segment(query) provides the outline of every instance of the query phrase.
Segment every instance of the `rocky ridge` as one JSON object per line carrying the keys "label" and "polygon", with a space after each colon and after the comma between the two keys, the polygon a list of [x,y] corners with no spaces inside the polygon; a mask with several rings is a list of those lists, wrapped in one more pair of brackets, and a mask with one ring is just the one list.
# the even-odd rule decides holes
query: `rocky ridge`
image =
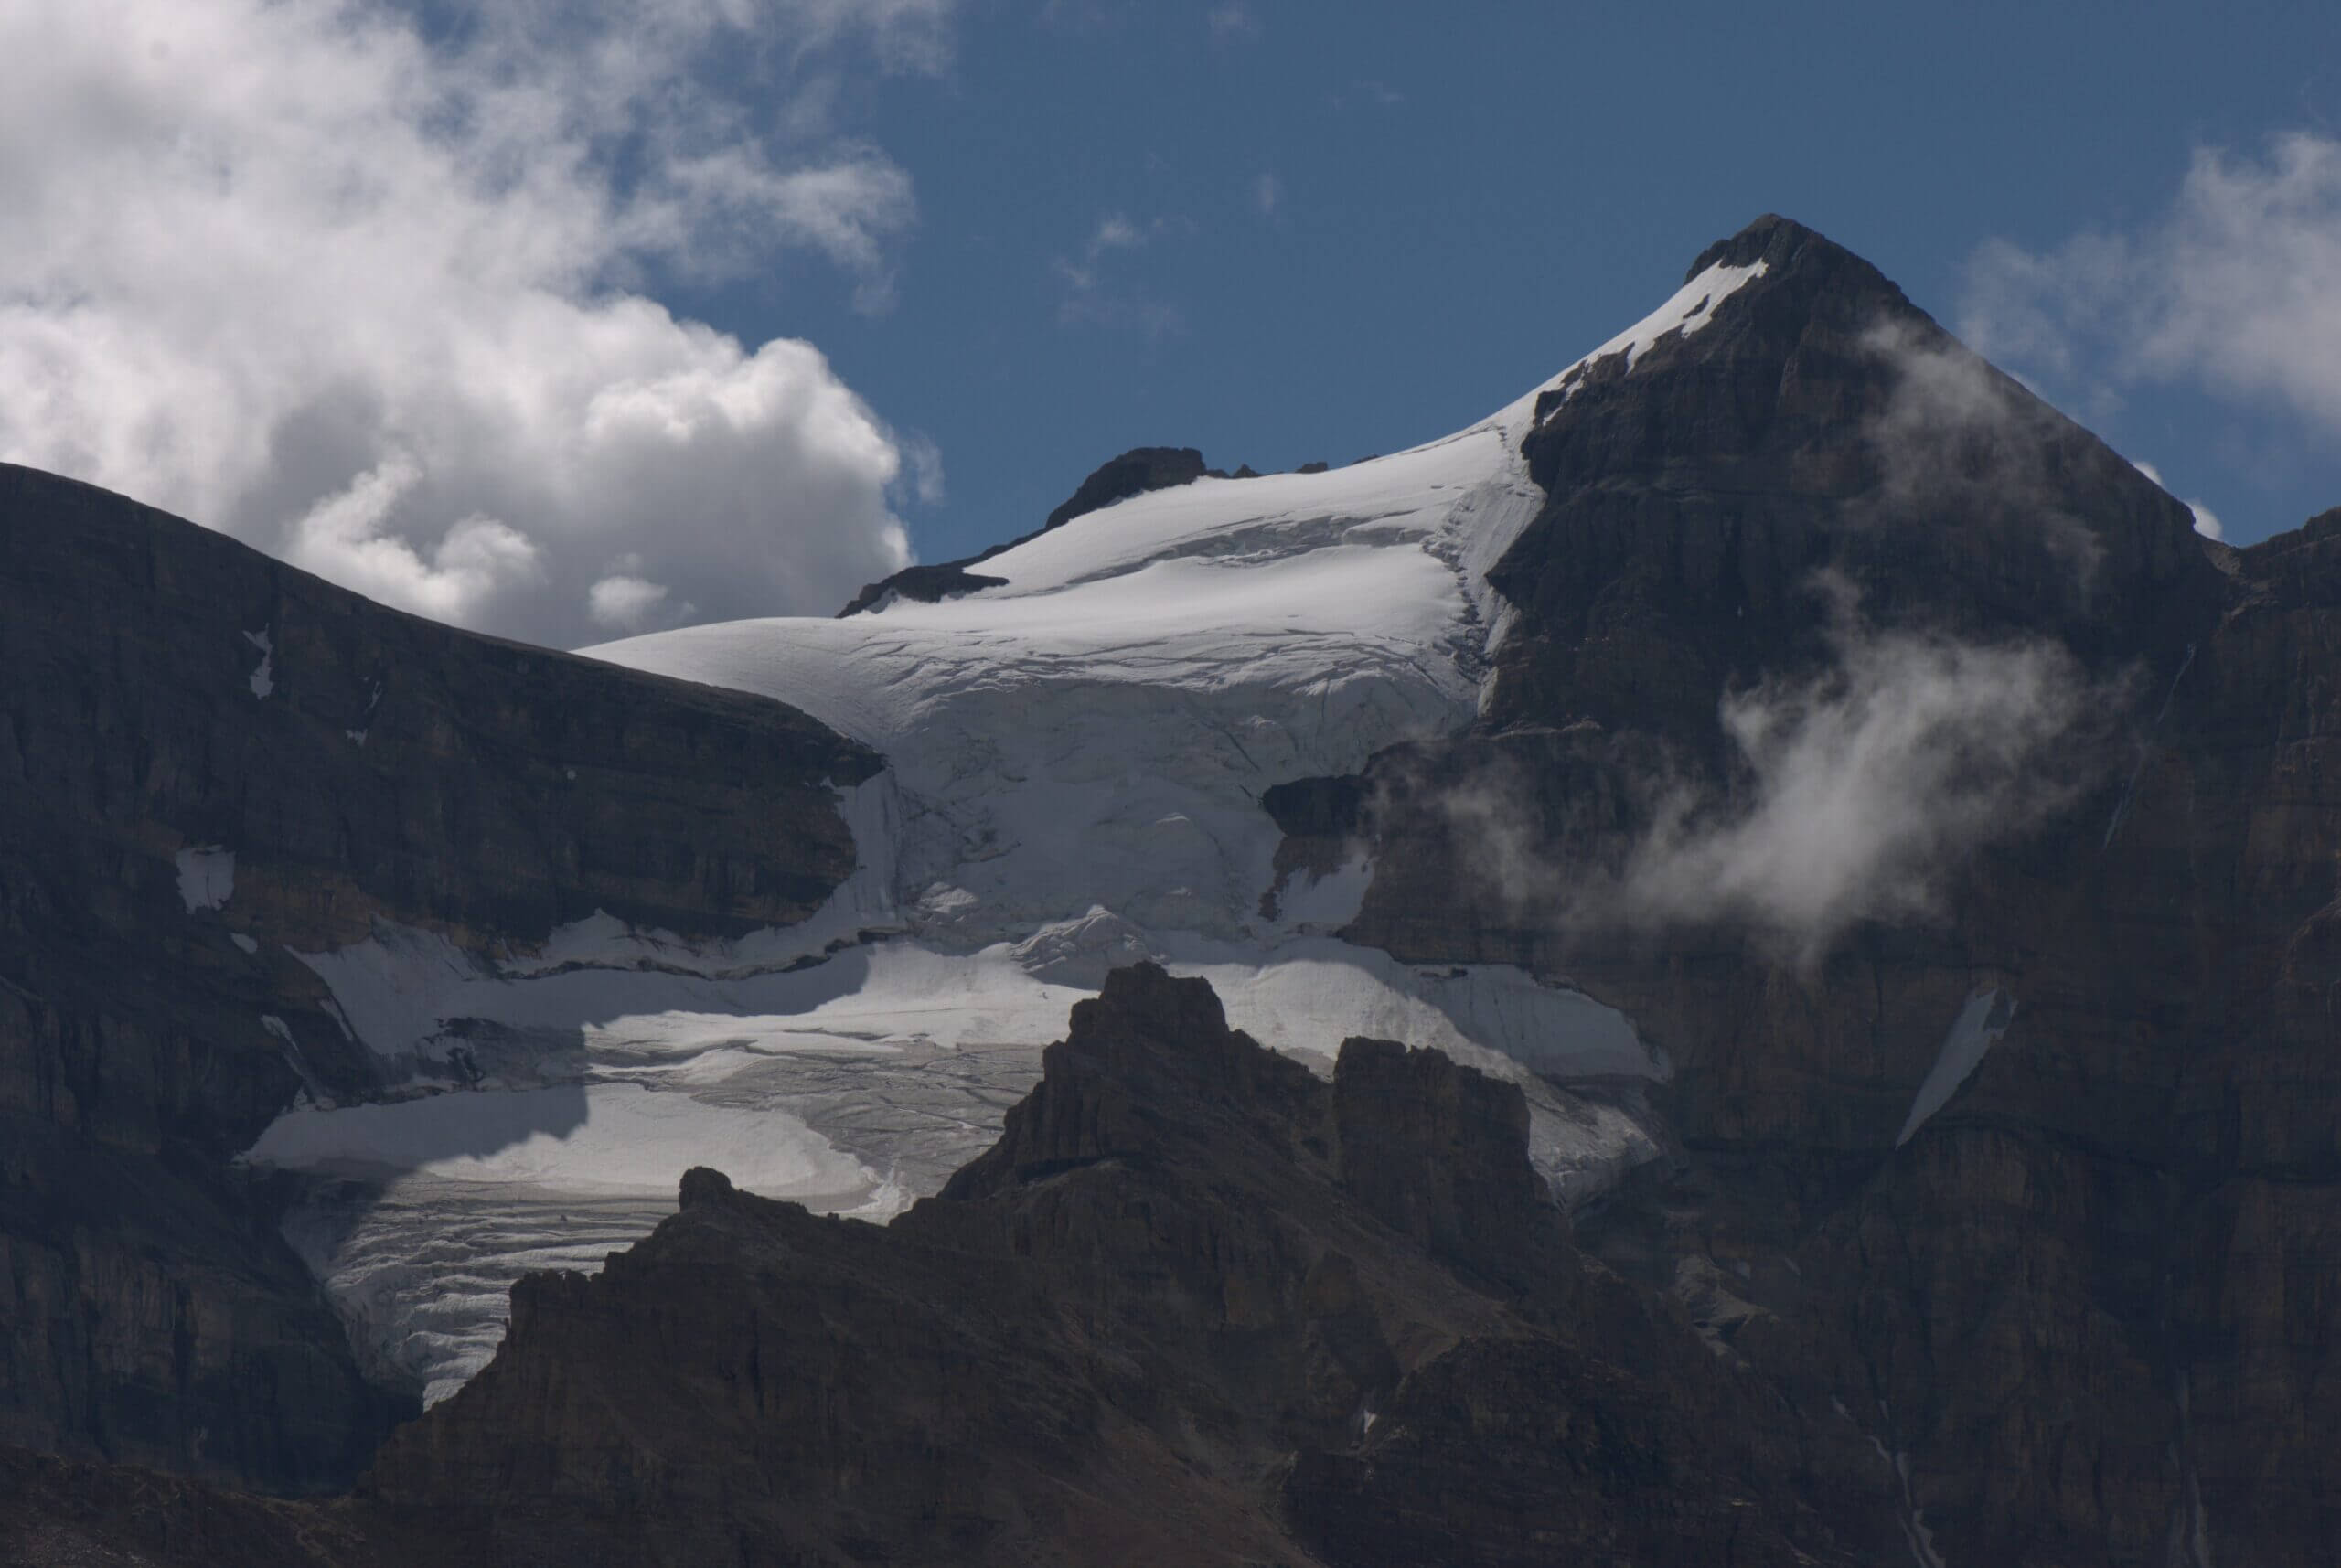
{"label": "rocky ridge", "polygon": [[1007,580],[967,571],[1083,515],[1136,495],[1190,483],[1209,472],[1198,449],[1142,446],[1112,458],[1087,475],[1071,496],[1051,511],[1040,528],[958,560],[912,566],[864,587],[839,613],[839,619],[874,609],[893,595],[925,603],[1003,583]]}
{"label": "rocky ridge", "polygon": [[[318,1507],[308,1563],[369,1564],[428,1534],[434,1561],[454,1563],[1042,1563],[1541,1564],[1594,1551],[1628,1561],[1849,1564],[1894,1528],[1885,1497],[1859,1482],[1850,1434],[1805,1434],[1780,1402],[1671,1313],[1579,1254],[1529,1165],[1521,1093],[1431,1053],[1384,1041],[1347,1041],[1330,1084],[1227,1028],[1211,987],[1144,965],[1114,972],[1098,998],[1083,1002],[995,1148],[885,1229],[745,1195],[710,1169],[685,1178],[679,1213],[596,1276],[534,1275],[517,1287],[511,1335],[487,1371],[386,1445],[357,1501]],[[282,1531],[283,1508],[212,1501],[255,1510],[254,1538]]]}
{"label": "rocky ridge", "polygon": [[403,1072],[350,1041],[316,976],[292,956],[363,939],[379,920],[432,932],[481,953],[602,910],[649,926],[718,935],[803,919],[855,868],[855,850],[831,790],[873,773],[877,759],[786,708],[466,634],[381,608],[208,531],[68,480],[0,465],[0,1440],[293,1492],[347,1486],[412,1395],[367,1384],[339,1322],[276,1229],[273,1192],[230,1163],[295,1096],[355,1100],[389,1090]]}
{"label": "rocky ridge", "polygon": [[[2310,1435],[2341,1422],[2323,1365],[2341,1317],[2329,1279],[2341,1231],[2341,1034],[2324,999],[2341,978],[2335,931],[2341,804],[2333,784],[2341,565],[2332,517],[2242,552],[2193,536],[2186,511],[2117,455],[1950,340],[1868,265],[1797,225],[1767,219],[1701,259],[1767,265],[1696,340],[1592,366],[1545,410],[1525,449],[1549,501],[1492,577],[1517,613],[1481,724],[1462,738],[1383,754],[1363,775],[1287,792],[1288,861],[1372,846],[1376,874],[1349,935],[1421,964],[1513,960],[1622,1008],[1678,1070],[1654,1098],[1682,1148],[1580,1226],[1587,1246],[1682,1301],[1806,1411],[1847,1410],[1901,1481],[1912,1549],[1921,1563],[2278,1564],[2341,1553],[2341,1473]],[[1777,891],[1637,905],[1652,846],[1687,799],[1715,846],[1746,849],[1789,808],[1763,759],[1722,722],[1754,693],[1783,724],[1854,720],[1894,654],[1946,672],[1979,649],[2037,658],[2072,699],[2056,743],[2030,760],[2031,793],[1962,797],[1955,777],[1929,809],[1989,797],[2004,809],[1919,868],[1919,902],[1787,931]],[[1497,877],[1458,827],[1452,802],[1494,795],[1513,817],[1505,854],[1527,875]],[[2004,1021],[1930,1117],[1917,1111],[1972,1005]],[[1790,880],[1812,857],[1765,862]],[[1862,830],[1843,815],[1823,845]]]}
{"label": "rocky ridge", "polygon": [[[864,586],[837,615],[841,618],[873,610],[894,597],[926,603],[1005,583],[1007,580],[967,571],[1086,514],[1136,496],[1188,484],[1199,478],[1256,478],[1261,475],[1245,464],[1233,473],[1206,467],[1201,452],[1195,448],[1139,447],[1108,460],[1085,478],[1072,496],[1050,512],[1040,528],[957,560],[914,565]],[[1328,472],[1329,464],[1312,461],[1296,470],[1302,475]]]}

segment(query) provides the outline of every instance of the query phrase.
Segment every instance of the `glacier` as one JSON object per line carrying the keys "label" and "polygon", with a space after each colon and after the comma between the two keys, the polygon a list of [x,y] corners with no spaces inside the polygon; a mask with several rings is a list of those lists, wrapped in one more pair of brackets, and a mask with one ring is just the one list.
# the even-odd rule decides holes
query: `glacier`
{"label": "glacier", "polygon": [[1565,398],[1591,363],[1697,329],[1760,268],[1710,267],[1644,321],[1483,421],[1414,449],[1328,472],[1196,481],[1092,511],[983,562],[1004,583],[928,604],[899,599],[846,619],[775,618],[694,626],[582,650],[625,667],[783,699],[883,755],[885,771],[839,795],[861,865],[809,922],[714,944],[631,927],[604,913],[486,957],[431,933],[384,925],[351,947],[294,955],[324,981],[344,1026],[405,1087],[387,1103],[338,1106],[303,1096],[245,1157],[311,1179],[286,1230],[346,1316],[371,1368],[443,1399],[495,1353],[510,1280],[532,1267],[591,1268],[668,1214],[683,1168],[714,1162],[748,1190],[883,1221],[988,1146],[1077,1001],[1115,965],[1146,957],[1212,981],[1235,1026],[1323,1071],[1351,1034],[1430,1045],[1522,1085],[1532,1106],[1532,1157],[1564,1202],[1581,1202],[1659,1152],[1640,1093],[1671,1071],[1621,1015],[1577,992],[1502,965],[1420,970],[1340,938],[1374,873],[1363,846],[1333,872],[1272,888],[1278,830],[1259,798],[1279,782],[1357,772],[1376,751],[1470,724],[1509,616],[1487,575],[1544,503],[1520,452],[1542,399]]}

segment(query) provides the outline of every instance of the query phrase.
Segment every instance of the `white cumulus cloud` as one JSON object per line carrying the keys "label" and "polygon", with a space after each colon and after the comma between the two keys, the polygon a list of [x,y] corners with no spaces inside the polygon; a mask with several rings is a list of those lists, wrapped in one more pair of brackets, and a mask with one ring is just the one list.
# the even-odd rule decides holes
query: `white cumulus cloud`
{"label": "white cumulus cloud", "polygon": [[[831,132],[821,107],[844,69],[929,70],[946,61],[952,0],[666,0],[660,5],[484,5],[428,35],[408,9],[363,0],[0,0],[0,457],[71,474],[175,510],[393,604],[500,634],[568,645],[684,619],[828,609],[909,558],[893,495],[938,484],[931,450],[910,451],[807,343],[750,344],[673,314],[644,292],[654,275],[723,276],[806,252],[843,272],[863,304],[882,308],[891,287],[890,248],[915,217],[909,177],[880,151]],[[721,88],[744,60],[787,101]]]}
{"label": "white cumulus cloud", "polygon": [[2116,389],[2126,383],[2197,381],[2224,392],[2272,399],[2327,429],[2341,431],[2341,139],[2296,132],[2273,138],[2258,156],[2198,150],[2169,209],[2135,232],[2090,231],[2039,253],[2000,240],[1983,246],[1970,261],[1962,310],[1962,335],[1987,355]]}

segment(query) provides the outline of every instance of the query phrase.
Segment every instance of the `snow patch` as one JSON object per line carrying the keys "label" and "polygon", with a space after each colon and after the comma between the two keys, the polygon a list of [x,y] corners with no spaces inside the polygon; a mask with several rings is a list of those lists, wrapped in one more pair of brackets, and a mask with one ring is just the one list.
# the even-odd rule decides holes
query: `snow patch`
{"label": "snow patch", "polygon": [[259,950],[259,944],[256,940],[241,933],[231,933],[230,940],[238,949],[248,955],[256,955]]}
{"label": "snow patch", "polygon": [[490,1185],[520,1185],[586,1194],[673,1195],[684,1171],[700,1164],[722,1170],[745,1189],[769,1196],[862,1197],[878,1189],[879,1179],[786,1112],[767,1106],[728,1105],[634,1083],[575,1084],[506,1092],[458,1092],[386,1104],[296,1108],[273,1122],[245,1157],[253,1165],[346,1175],[410,1175]]}
{"label": "snow patch", "polygon": [[1901,1521],[1918,1568],[1948,1568],[1935,1546],[1931,1531],[1924,1520],[1924,1509],[1916,1503],[1911,1486],[1909,1459],[1907,1452],[1896,1451],[1891,1457],[1899,1483],[1903,1506]]}
{"label": "snow patch", "polygon": [[1033,978],[1093,990],[1101,988],[1107,971],[1134,963],[1162,958],[1138,927],[1097,904],[1081,918],[1047,925],[1009,950],[1019,965]]}
{"label": "snow patch", "polygon": [[262,653],[261,663],[249,677],[248,684],[255,699],[267,699],[273,691],[272,639],[270,633],[264,628],[259,631],[243,633],[244,640]]}
{"label": "snow patch", "polygon": [[1630,374],[1640,357],[1668,336],[1691,336],[1708,325],[1723,301],[1767,272],[1767,263],[1761,261],[1742,267],[1715,263],[1694,277],[1650,315],[1611,339],[1538,389],[1539,394],[1560,393],[1558,400],[1547,404],[1545,418],[1567,398],[1592,366],[1619,354],[1625,355],[1625,370]]}
{"label": "snow patch", "polygon": [[187,912],[222,908],[234,892],[235,851],[218,846],[187,848],[176,853],[178,891]]}
{"label": "snow patch", "polygon": [[1277,901],[1277,920],[1280,929],[1297,933],[1332,933],[1357,918],[1372,880],[1373,869],[1369,857],[1362,848],[1330,873],[1321,876],[1305,869],[1279,892]]}
{"label": "snow patch", "polygon": [[300,1099],[295,1104],[299,1106],[323,1106],[330,1108],[333,1101],[311,1070],[295,1037],[284,1019],[275,1015],[262,1015],[260,1020],[264,1031],[279,1041],[287,1062],[301,1079]]}
{"label": "snow patch", "polygon": [[1525,1073],[1568,1079],[1663,1080],[1671,1076],[1671,1063],[1642,1043],[1626,1017],[1576,990],[1542,984],[1525,971],[1508,965],[1476,965],[1420,972],[1378,950],[1356,947],[1327,935],[1298,938],[1263,955],[1242,945],[1190,935],[1157,936],[1175,974],[1199,975],[1213,983],[1232,1024],[1279,1051],[1331,1056],[1345,1037],[1363,1036],[1439,1049],[1467,1065],[1517,1081]]}
{"label": "snow patch", "polygon": [[1900,1147],[1949,1101],[1962,1083],[1976,1071],[1990,1049],[2011,1026],[2017,1006],[2014,997],[1997,987],[1978,990],[1969,998],[1951,1028],[1930,1072],[1920,1085],[1895,1146]]}
{"label": "snow patch", "polygon": [[432,1050],[441,1036],[444,1019],[458,1014],[440,1010],[486,976],[471,958],[438,933],[379,922],[368,941],[328,953],[293,952],[293,956],[315,973],[331,992],[342,1027],[377,1053],[387,1058],[444,1058],[444,1051]]}

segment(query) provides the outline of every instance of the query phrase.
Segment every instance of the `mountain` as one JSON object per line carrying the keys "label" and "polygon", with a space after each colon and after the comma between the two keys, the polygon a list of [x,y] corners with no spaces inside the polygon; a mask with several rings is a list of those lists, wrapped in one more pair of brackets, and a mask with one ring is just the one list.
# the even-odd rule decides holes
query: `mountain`
{"label": "mountain", "polygon": [[[312,1178],[291,1223],[375,1360],[439,1399],[487,1361],[502,1328],[502,1285],[551,1261],[587,1262],[656,1222],[686,1164],[722,1163],[746,1189],[879,1216],[932,1190],[988,1145],[1073,1004],[1117,965],[1151,957],[1210,977],[1236,1023],[1267,1044],[1321,1061],[1352,1034],[1438,1046],[1522,1084],[1532,1099],[1535,1157],[1552,1180],[1587,1193],[1657,1147],[1632,1110],[1643,1083],[1664,1071],[1618,1012],[1506,964],[1416,969],[1334,936],[1368,880],[1363,859],[1277,871],[1278,827],[1258,802],[1287,780],[1353,772],[1387,746],[1450,734],[1473,720],[1496,602],[1483,574],[1542,500],[1517,448],[1534,395],[1442,442],[1334,472],[1234,479],[1198,476],[1084,513],[981,563],[999,586],[843,616],[728,623],[586,650],[593,657],[665,677],[778,699],[886,760],[884,770],[845,789],[860,866],[813,920],[709,943],[605,909],[530,940],[482,944],[388,923],[310,961],[373,1054],[441,1072],[464,1062],[464,1100],[300,1107],[255,1141],[252,1161]],[[582,1128],[530,1139],[529,1108],[551,1093],[586,1103]],[[759,1150],[691,1152],[711,1136],[759,1142]],[[451,1113],[464,1122],[479,1153],[445,1147]]]}
{"label": "mountain", "polygon": [[1780,1398],[1609,1272],[1583,1259],[1527,1157],[1525,1102],[1516,1087],[1391,1041],[1344,1041],[1330,1083],[1229,1028],[1209,985],[1142,964],[1116,971],[1084,1002],[995,1147],[883,1229],[745,1194],[711,1168],[685,1173],[679,1211],[599,1275],[531,1274],[515,1288],[513,1330],[490,1369],[389,1443],[355,1499],[293,1507],[151,1482],[139,1510],[93,1509],[73,1494],[122,1483],[54,1466],[0,1470],[0,1495],[48,1517],[13,1543],[40,1564],[77,1551],[171,1563],[175,1541],[241,1540],[245,1561],[350,1568],[416,1559],[455,1564],[796,1563],[1540,1564],[1590,1550],[1662,1563],[1856,1563],[1846,1529],[1883,1543],[1896,1528],[1883,1490],[1812,1476]]}
{"label": "mountain", "polygon": [[[831,791],[876,771],[873,755],[780,706],[481,638],[385,610],[199,528],[67,480],[0,467],[0,1440],[295,1492],[347,1486],[416,1392],[379,1383],[275,1220],[284,1194],[238,1157],[288,1110],[384,1098],[453,1083],[367,1051],[311,960],[392,924],[475,952],[536,938],[600,908],[714,937],[808,916],[853,869],[854,848]],[[537,1115],[579,1119],[558,1093],[530,1103]]]}
{"label": "mountain", "polygon": [[[1205,1518],[1226,1561],[1525,1561],[1597,1548],[1642,1560],[2273,1565],[2341,1554],[2332,1380],[2341,1085],[2333,1015],[2341,800],[2325,784],[2341,627],[2341,513],[2246,551],[2212,543],[2135,467],[1954,342],[1869,265],[1799,225],[1767,218],[1705,252],[1653,315],[1462,432],[1337,471],[1222,480],[1179,451],[937,588],[878,592],[847,617],[700,626],[561,656],[422,627],[113,498],[16,470],[0,499],[0,782],[36,826],[14,836],[0,1032],[19,1086],[103,1061],[105,1093],[20,1094],[6,1242],[49,1271],[8,1317],[13,1366],[62,1366],[60,1322],[92,1342],[176,1288],[184,1304],[94,1363],[126,1390],[169,1386],[152,1366],[302,1363],[303,1432],[344,1434],[330,1465],[175,1436],[155,1393],[131,1422],[21,1373],[0,1384],[18,1442],[280,1491],[337,1484],[418,1394],[433,1408],[381,1447],[360,1500],[309,1512],[63,1461],[11,1460],[5,1493],[44,1529],[88,1531],[72,1495],[148,1497],[146,1514],[353,1564],[432,1519],[487,1552],[590,1538],[636,1562],[669,1535],[736,1558],[1116,1561]],[[88,1161],[130,1171],[116,1230],[54,1218]],[[1406,1289],[1346,1327],[1350,1287],[1310,1275],[1328,1246]],[[86,1117],[183,1080],[158,1134]],[[363,707],[393,670],[409,706],[378,733]],[[1375,1420],[1336,1431],[1329,1411],[1373,1393]],[[243,1431],[283,1433],[281,1412],[248,1399]],[[1556,1542],[1521,1522],[1555,1516],[1593,1532]],[[966,1445],[913,1441],[947,1409]]]}
{"label": "mountain", "polygon": [[[1764,223],[1714,253],[1801,283],[1725,307],[1708,338],[1578,389],[1526,443],[1548,500],[1491,578],[1519,610],[1480,728],[1451,743],[1382,755],[1345,789],[1375,872],[1348,935],[1419,964],[1506,961],[1571,980],[1624,1012],[1676,1072],[1652,1096],[1680,1151],[1579,1230],[1589,1250],[1730,1324],[1734,1349],[1813,1403],[1840,1401],[1906,1478],[1913,1536],[1943,1563],[2282,1563],[2341,1550],[2341,1474],[2314,1436],[2341,1419],[2322,1369],[2341,1302],[2330,1290],[2336,1232],[2336,849],[2330,662],[2341,592],[2331,519],[2239,552],[2192,538],[2185,514],[2119,458],[1928,326],[1868,268],[1793,225]],[[1479,877],[1450,830],[1456,792],[1498,792],[1523,829],[1509,856],[1610,889],[1593,900]],[[1949,748],[1938,757],[1908,725],[1930,714]],[[1865,356],[1884,342],[1905,364],[1879,372]]]}

